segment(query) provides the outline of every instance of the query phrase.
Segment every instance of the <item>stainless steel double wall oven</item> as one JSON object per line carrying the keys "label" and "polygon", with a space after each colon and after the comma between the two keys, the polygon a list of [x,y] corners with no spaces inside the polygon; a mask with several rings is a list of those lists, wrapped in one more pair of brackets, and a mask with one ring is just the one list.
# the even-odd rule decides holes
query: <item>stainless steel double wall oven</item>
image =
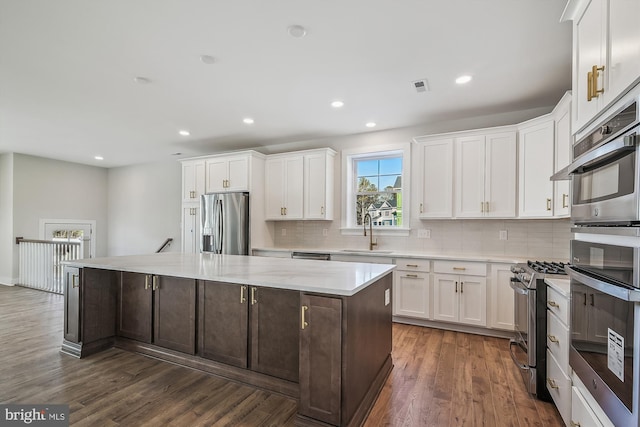
{"label": "stainless steel double wall oven", "polygon": [[640,361],[638,355],[640,344],[640,178],[638,151],[638,124],[640,120],[637,97],[621,107],[593,132],[574,145],[574,160],[568,170],[572,178],[572,217],[574,238],[571,242],[571,265],[566,267],[570,278],[571,300],[571,333],[570,366],[613,423],[617,426],[640,426]]}

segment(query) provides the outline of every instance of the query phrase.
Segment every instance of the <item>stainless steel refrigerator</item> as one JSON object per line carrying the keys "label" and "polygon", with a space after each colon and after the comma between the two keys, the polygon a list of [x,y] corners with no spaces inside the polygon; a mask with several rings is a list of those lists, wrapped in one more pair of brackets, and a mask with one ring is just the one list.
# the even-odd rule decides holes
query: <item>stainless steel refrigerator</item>
{"label": "stainless steel refrigerator", "polygon": [[202,252],[209,252],[225,254],[244,255],[249,255],[249,192],[225,192],[223,193],[209,193],[201,196],[201,215],[202,237],[201,248]]}

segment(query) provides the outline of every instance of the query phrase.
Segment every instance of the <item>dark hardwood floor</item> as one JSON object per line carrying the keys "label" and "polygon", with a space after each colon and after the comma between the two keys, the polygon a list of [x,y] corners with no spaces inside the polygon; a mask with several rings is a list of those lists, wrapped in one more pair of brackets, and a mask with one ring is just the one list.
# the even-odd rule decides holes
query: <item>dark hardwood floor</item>
{"label": "dark hardwood floor", "polygon": [[[60,353],[63,322],[63,301],[61,296],[19,287],[0,286],[0,403],[64,403],[70,405],[70,423],[75,426],[275,426],[292,425],[297,405],[294,400],[212,376],[204,373],[117,349],[111,349],[84,359],[76,359]],[[507,340],[404,325],[394,324],[394,368],[365,425],[378,426],[561,426],[562,422],[554,406],[529,397],[510,358]]]}

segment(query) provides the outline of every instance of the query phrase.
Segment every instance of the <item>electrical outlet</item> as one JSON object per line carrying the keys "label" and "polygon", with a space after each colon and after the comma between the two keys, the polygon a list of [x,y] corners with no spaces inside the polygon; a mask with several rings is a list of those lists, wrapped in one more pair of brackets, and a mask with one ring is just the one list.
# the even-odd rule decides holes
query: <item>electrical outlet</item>
{"label": "electrical outlet", "polygon": [[507,240],[508,238],[508,234],[507,230],[500,230],[499,233],[499,240]]}
{"label": "electrical outlet", "polygon": [[429,239],[431,238],[431,230],[429,229],[418,229],[418,238],[422,238]]}
{"label": "electrical outlet", "polygon": [[284,236],[286,236],[287,232],[286,228],[283,228],[281,231],[281,235]]}
{"label": "electrical outlet", "polygon": [[389,305],[390,303],[390,289],[386,289],[385,292],[385,306]]}
{"label": "electrical outlet", "polygon": [[323,230],[322,228],[322,235],[325,237],[329,236],[328,235],[328,229],[324,228]]}

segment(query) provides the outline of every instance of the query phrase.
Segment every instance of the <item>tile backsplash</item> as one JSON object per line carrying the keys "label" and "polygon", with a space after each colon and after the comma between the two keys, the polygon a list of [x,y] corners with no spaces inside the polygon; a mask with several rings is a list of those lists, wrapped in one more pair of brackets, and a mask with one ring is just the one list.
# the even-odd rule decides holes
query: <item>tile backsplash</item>
{"label": "tile backsplash", "polygon": [[[410,236],[385,236],[374,233],[378,245],[376,249],[451,255],[483,255],[500,257],[547,260],[551,259],[568,260],[570,253],[569,245],[571,236],[569,219],[556,219],[552,220],[437,220],[412,222]],[[287,221],[275,223],[275,246],[282,248],[299,248],[318,249],[327,248],[368,249],[369,237],[346,235],[342,235],[338,223],[325,221]],[[417,237],[420,229],[429,230],[430,238]],[[506,231],[506,240],[501,240],[500,235]]]}

